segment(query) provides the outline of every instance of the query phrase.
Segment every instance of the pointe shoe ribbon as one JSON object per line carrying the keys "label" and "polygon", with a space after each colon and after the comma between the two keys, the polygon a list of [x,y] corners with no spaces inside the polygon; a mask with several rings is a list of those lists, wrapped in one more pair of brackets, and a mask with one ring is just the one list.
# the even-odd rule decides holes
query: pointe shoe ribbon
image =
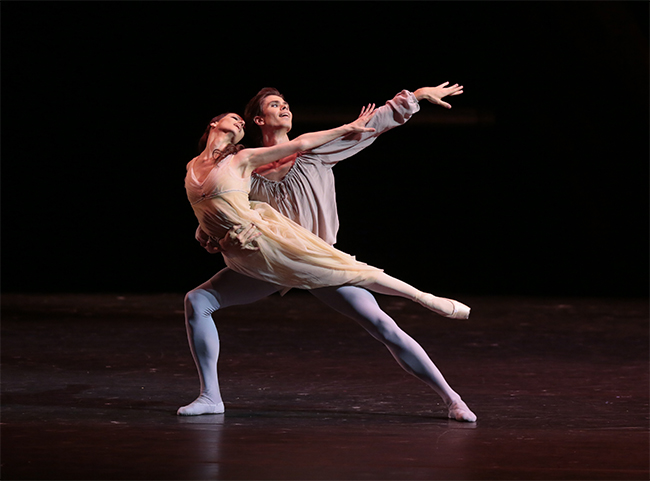
{"label": "pointe shoe ribbon", "polygon": [[453,306],[453,312],[449,315],[444,316],[446,317],[456,319],[468,319],[470,314],[471,309],[467,306],[457,301],[450,299],[444,299],[451,302]]}

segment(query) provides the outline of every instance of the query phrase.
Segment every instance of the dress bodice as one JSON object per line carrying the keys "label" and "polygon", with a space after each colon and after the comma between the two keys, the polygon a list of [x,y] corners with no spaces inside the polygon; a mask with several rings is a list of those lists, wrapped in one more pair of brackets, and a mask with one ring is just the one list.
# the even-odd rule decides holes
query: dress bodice
{"label": "dress bodice", "polygon": [[204,232],[216,239],[220,239],[235,225],[246,225],[250,222],[246,218],[253,213],[250,208],[249,198],[250,186],[250,177],[242,178],[238,171],[232,165],[233,156],[229,155],[214,166],[203,180],[199,179],[194,169],[196,158],[188,164],[185,185],[188,198]]}
{"label": "dress bodice", "polygon": [[212,168],[212,169],[202,181],[199,180],[194,169],[196,159],[192,160],[188,165],[185,184],[189,200],[193,205],[207,199],[211,199],[220,195],[231,192],[242,192],[248,196],[251,188],[251,181],[250,177],[242,178],[232,165],[233,155],[229,155]]}

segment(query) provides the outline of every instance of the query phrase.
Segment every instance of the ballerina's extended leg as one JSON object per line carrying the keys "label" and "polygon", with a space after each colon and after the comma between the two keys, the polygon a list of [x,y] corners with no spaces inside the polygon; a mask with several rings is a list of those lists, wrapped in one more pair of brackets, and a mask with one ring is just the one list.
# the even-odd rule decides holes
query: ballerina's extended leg
{"label": "ballerina's extended leg", "polygon": [[382,294],[402,297],[410,299],[435,312],[445,317],[457,319],[465,319],[469,318],[470,311],[469,307],[455,300],[435,296],[429,293],[425,293],[402,281],[383,273],[377,277],[375,281],[362,284],[362,286],[372,291]]}

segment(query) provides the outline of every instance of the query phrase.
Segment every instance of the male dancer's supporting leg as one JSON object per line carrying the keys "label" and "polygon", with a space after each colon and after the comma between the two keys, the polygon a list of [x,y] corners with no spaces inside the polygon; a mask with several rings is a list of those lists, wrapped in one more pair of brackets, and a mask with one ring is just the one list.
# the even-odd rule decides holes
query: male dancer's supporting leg
{"label": "male dancer's supporting leg", "polygon": [[460,395],[453,390],[446,381],[441,373],[420,345],[400,328],[392,318],[382,311],[373,295],[363,288],[352,286],[337,287],[317,289],[310,291],[320,300],[339,312],[356,321],[374,337],[385,345],[401,367],[434,389],[441,397],[447,406],[449,418],[461,421],[476,422],[476,416],[461,399]]}
{"label": "male dancer's supporting leg", "polygon": [[229,306],[249,304],[266,297],[277,291],[278,286],[247,277],[225,268],[203,284],[189,292],[185,298],[185,309],[186,327],[189,345],[197,368],[200,381],[200,395],[194,402],[178,409],[177,415],[194,415],[223,413],[225,409],[221,396],[218,380],[217,365],[220,347],[218,332],[212,314],[218,310]]}

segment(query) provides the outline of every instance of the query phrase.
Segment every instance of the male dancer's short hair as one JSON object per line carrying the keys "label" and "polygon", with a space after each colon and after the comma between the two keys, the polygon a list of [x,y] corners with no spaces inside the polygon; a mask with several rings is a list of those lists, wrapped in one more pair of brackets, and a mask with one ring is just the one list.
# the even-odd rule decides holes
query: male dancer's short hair
{"label": "male dancer's short hair", "polygon": [[276,95],[284,99],[284,97],[276,88],[267,87],[260,90],[247,104],[244,113],[244,119],[246,123],[247,132],[252,140],[253,146],[258,147],[263,146],[262,142],[263,138],[261,128],[253,121],[256,116],[262,115],[262,104],[264,99],[270,95]]}

